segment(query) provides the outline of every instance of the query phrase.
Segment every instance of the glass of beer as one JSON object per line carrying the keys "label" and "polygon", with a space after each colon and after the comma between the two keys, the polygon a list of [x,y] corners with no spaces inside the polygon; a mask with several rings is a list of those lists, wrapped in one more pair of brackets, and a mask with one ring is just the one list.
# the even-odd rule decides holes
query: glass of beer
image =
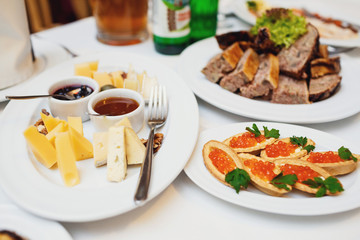
{"label": "glass of beer", "polygon": [[147,24],[148,0],[91,0],[91,4],[96,22],[97,30],[97,38],[100,42],[111,45],[129,45],[139,43],[147,39],[148,35]]}

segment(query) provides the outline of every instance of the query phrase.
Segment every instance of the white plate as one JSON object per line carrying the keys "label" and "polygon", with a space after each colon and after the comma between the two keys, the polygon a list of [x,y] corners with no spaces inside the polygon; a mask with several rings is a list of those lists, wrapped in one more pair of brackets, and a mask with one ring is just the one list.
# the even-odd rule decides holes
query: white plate
{"label": "white plate", "polygon": [[[204,190],[213,195],[228,202],[241,206],[257,210],[274,213],[290,215],[322,215],[346,211],[356,208],[360,206],[360,188],[359,169],[352,173],[345,176],[339,177],[345,190],[338,196],[327,196],[319,198],[297,191],[290,192],[284,197],[274,197],[263,193],[251,186],[247,190],[241,191],[238,195],[235,190],[226,186],[213,177],[209,172],[203,163],[202,150],[204,144],[210,140],[215,140],[222,141],[231,136],[240,132],[244,132],[246,127],[252,127],[252,122],[241,123],[233,124],[207,130],[200,133],[198,141],[193,153],[187,165],[184,170],[191,180]],[[341,139],[321,131],[295,125],[265,122],[255,122],[260,129],[263,126],[280,130],[280,137],[305,136],[315,141],[316,145],[315,151],[336,150],[342,146],[349,148],[353,153],[360,153],[360,147],[345,142]]]}
{"label": "white plate", "polygon": [[[65,187],[60,177],[58,170],[49,170],[38,163],[29,151],[22,133],[30,125],[38,119],[42,107],[49,109],[46,100],[35,99],[24,101],[11,101],[2,114],[0,125],[0,183],[5,191],[17,204],[33,213],[44,217],[61,221],[70,221],[75,222],[97,220],[121,214],[137,207],[134,203],[133,199],[137,183],[140,167],[129,167],[127,179],[119,183],[111,183],[106,180],[106,167],[95,168],[92,159],[76,162],[80,173],[80,184],[71,188]],[[48,85],[57,80],[72,75],[74,70],[74,64],[94,60],[99,60],[99,68],[111,66],[127,69],[131,63],[136,71],[145,70],[151,76],[156,76],[160,84],[165,85],[167,89],[169,102],[169,114],[166,124],[159,131],[164,133],[163,145],[155,157],[149,193],[149,200],[161,193],[176,177],[182,170],[190,156],[195,145],[198,134],[198,108],[196,100],[192,92],[175,72],[166,66],[148,58],[131,54],[119,52],[115,53],[105,53],[78,57],[57,66],[40,74],[33,83],[39,87],[39,93],[44,93]],[[84,125],[84,131],[87,138],[92,139],[93,126],[87,121]],[[144,127],[138,135],[146,139],[149,132],[148,128]]]}
{"label": "white plate", "polygon": [[34,69],[32,75],[27,79],[17,84],[0,90],[0,102],[6,101],[6,95],[24,95],[29,94],[29,89],[33,90],[34,86],[33,81],[37,75],[46,69],[51,67],[70,58],[67,52],[58,45],[54,43],[51,43],[42,39],[39,39],[33,36],[31,39],[33,46],[35,56]]}
{"label": "white plate", "polygon": [[332,96],[328,99],[311,104],[296,104],[292,105],[282,104],[275,104],[268,101],[257,100],[246,98],[228,91],[206,79],[201,71],[211,58],[221,51],[218,46],[215,38],[209,38],[198,42],[190,46],[183,51],[180,57],[178,71],[183,77],[195,94],[209,103],[219,108],[232,113],[261,120],[265,120],[294,123],[317,123],[328,122],[345,118],[354,115],[360,111],[360,81],[357,80],[360,75],[359,60],[345,55],[341,55],[341,62],[342,70],[340,73],[342,80],[339,90]]}
{"label": "white plate", "polygon": [[12,205],[0,205],[0,230],[6,230],[14,232],[20,236],[26,239],[49,240],[71,240],[72,238],[62,225],[56,222],[37,217],[26,212]]}
{"label": "white plate", "polygon": [[[346,20],[355,24],[359,24],[359,20],[355,21],[358,17],[357,12],[352,11],[351,7],[349,8],[344,7],[345,2],[341,1],[337,2],[335,1],[319,0],[315,1],[307,0],[300,1],[290,0],[286,1],[282,0],[265,0],[270,6],[274,7],[297,8],[304,8],[309,11],[314,13],[318,13],[325,17],[330,17],[335,18],[341,20]],[[247,0],[232,1],[232,7],[230,8],[235,15],[246,22],[252,25],[256,24],[256,17],[248,11],[246,4]],[[332,39],[322,38],[320,39],[321,43],[328,45],[343,47],[360,47],[360,36],[356,37],[358,38],[345,40],[339,39]],[[355,3],[348,2],[349,6]]]}

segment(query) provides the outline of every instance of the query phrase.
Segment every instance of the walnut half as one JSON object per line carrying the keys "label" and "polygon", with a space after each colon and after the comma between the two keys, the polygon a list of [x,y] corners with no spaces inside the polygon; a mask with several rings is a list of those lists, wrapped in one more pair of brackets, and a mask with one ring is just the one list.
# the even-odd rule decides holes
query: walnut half
{"label": "walnut half", "polygon": [[[160,149],[164,135],[161,133],[155,133],[154,137],[154,141],[153,150],[155,154],[159,149]],[[146,147],[147,145],[148,140],[144,139],[141,139],[142,142]]]}

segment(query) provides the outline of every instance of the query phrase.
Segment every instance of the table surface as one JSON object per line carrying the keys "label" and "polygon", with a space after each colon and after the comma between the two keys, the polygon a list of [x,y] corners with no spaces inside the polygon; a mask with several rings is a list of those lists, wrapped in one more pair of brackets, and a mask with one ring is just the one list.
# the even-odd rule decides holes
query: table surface
{"label": "table surface", "polygon": [[[317,239],[338,239],[346,237],[346,239],[360,239],[360,232],[356,230],[360,220],[360,208],[343,213],[321,216],[304,217],[279,215],[252,210],[225,202],[203,191],[188,178],[185,173],[181,172],[174,182],[162,193],[144,206],[116,217],[99,221],[82,223],[62,223],[75,240],[106,239],[139,239],[143,238],[152,239],[217,239],[234,237],[256,239],[264,238],[269,239],[276,239],[280,236],[290,236],[294,239],[302,239],[306,238]],[[36,34],[44,40],[54,43],[62,44],[80,55],[109,50],[135,53],[149,56],[158,61],[175,69],[179,56],[167,56],[156,53],[151,39],[137,45],[122,47],[114,47],[101,44],[95,38],[96,29],[93,18],[87,18],[73,23],[47,30]],[[247,118],[229,113],[215,107],[197,98],[200,115],[200,131],[232,123],[257,120]],[[355,144],[360,144],[359,136],[360,128],[360,113],[351,117],[338,121],[328,123],[303,125],[335,135]],[[246,24],[233,17],[229,22],[233,31],[248,28]],[[0,190],[0,204],[13,202]],[[0,113],[6,107],[7,102],[0,102]],[[45,67],[57,64],[55,61]],[[59,62],[65,60],[59,58]]]}

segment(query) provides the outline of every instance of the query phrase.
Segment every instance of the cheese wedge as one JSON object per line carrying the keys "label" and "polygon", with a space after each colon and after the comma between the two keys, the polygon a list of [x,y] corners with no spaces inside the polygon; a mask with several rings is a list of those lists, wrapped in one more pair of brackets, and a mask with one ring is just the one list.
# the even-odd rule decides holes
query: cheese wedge
{"label": "cheese wedge", "polygon": [[77,76],[83,76],[91,78],[93,73],[93,69],[92,71],[91,67],[89,63],[77,63],[79,64],[75,64],[74,74]]}
{"label": "cheese wedge", "polygon": [[58,118],[54,118],[53,116],[49,115],[45,115],[44,113],[40,113],[41,119],[42,119],[47,130],[49,132],[56,127],[59,123],[63,121],[64,122],[66,122]]}
{"label": "cheese wedge", "polygon": [[127,164],[125,146],[125,136],[124,132],[125,126],[121,126],[119,127],[110,127],[109,132],[108,142],[107,163],[107,177],[108,181],[120,182],[125,179],[127,170]]}
{"label": "cheese wedge", "polygon": [[99,61],[91,61],[89,62],[88,63],[88,64],[91,70],[93,71],[97,71],[98,69],[98,67]]}
{"label": "cheese wedge", "polygon": [[122,126],[123,126],[127,127],[132,128],[132,126],[128,118],[126,117],[122,119],[118,122],[114,124],[115,127]]}
{"label": "cheese wedge", "polygon": [[117,88],[123,88],[124,84],[124,80],[122,76],[123,71],[114,71],[116,72],[111,72],[110,74],[112,78],[112,84]]}
{"label": "cheese wedge", "polygon": [[141,164],[144,160],[145,156],[146,148],[139,138],[138,136],[132,128],[126,127],[125,130],[125,139],[126,153],[127,161],[128,165],[139,164]]}
{"label": "cheese wedge", "polygon": [[56,151],[57,159],[57,163],[63,180],[66,186],[73,186],[79,183],[80,181],[79,174],[76,165],[76,161],[74,152],[72,146],[70,136],[68,131],[63,133],[59,133],[55,140]]}
{"label": "cheese wedge", "polygon": [[68,120],[69,127],[71,127],[81,134],[82,136],[84,135],[83,132],[83,127],[81,117],[74,117],[68,116],[67,120]]}
{"label": "cheese wedge", "polygon": [[34,126],[30,126],[23,133],[36,159],[47,168],[51,168],[56,162],[56,152],[54,147],[47,139],[43,134],[39,133],[36,127]]}
{"label": "cheese wedge", "polygon": [[46,136],[47,140],[55,147],[55,139],[58,133],[67,131],[68,130],[68,126],[64,123],[62,122],[61,121],[58,125],[49,132],[48,133]]}
{"label": "cheese wedge", "polygon": [[97,81],[101,89],[102,86],[108,85],[112,85],[111,77],[108,73],[104,72],[94,72],[93,75],[94,80]]}
{"label": "cheese wedge", "polygon": [[93,141],[94,157],[94,161],[95,167],[99,167],[107,164],[107,159],[108,139],[108,132],[95,132],[93,135]]}
{"label": "cheese wedge", "polygon": [[82,160],[90,158],[94,157],[93,156],[93,146],[91,142],[75,130],[74,128],[70,127],[69,126],[69,131],[73,148],[74,150],[76,160]]}

